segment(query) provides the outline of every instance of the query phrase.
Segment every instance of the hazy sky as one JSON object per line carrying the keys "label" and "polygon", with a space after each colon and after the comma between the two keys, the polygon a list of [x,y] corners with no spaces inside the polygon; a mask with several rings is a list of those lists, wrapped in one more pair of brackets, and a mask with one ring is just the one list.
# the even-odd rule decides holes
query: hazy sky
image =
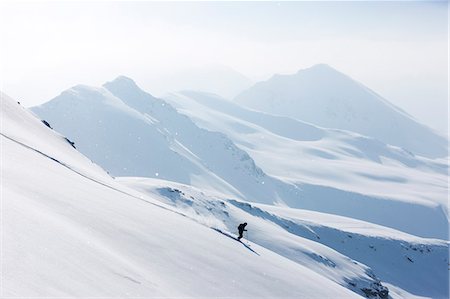
{"label": "hazy sky", "polygon": [[434,2],[178,2],[19,2],[0,3],[0,78],[1,89],[27,106],[35,105],[51,99],[65,89],[77,84],[100,85],[122,74],[133,78],[145,89],[158,95],[176,86],[171,80],[182,80],[191,69],[230,68],[255,81],[268,78],[273,73],[292,73],[317,63],[327,63],[366,85],[431,127],[446,133],[448,117],[448,1]]}

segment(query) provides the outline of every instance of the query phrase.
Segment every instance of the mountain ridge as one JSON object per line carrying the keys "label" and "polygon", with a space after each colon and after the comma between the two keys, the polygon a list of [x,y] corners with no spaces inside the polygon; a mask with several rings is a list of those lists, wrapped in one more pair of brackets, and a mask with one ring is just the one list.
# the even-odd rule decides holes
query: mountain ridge
{"label": "mountain ridge", "polygon": [[291,117],[324,127],[348,130],[378,139],[386,143],[402,147],[413,153],[433,158],[448,156],[448,140],[432,129],[420,123],[407,113],[361,83],[327,65],[321,64],[297,72],[291,75],[281,75],[275,76],[265,81],[259,82],[235,97],[234,101],[254,109],[278,115]]}
{"label": "mountain ridge", "polygon": [[[7,265],[14,265],[15,272],[10,272],[4,285],[7,294],[41,295],[66,294],[81,296],[130,295],[187,296],[218,296],[223,292],[230,296],[283,297],[310,298],[316,296],[329,298],[339,296],[347,298],[362,296],[387,299],[388,294],[399,297],[418,296],[448,297],[445,286],[448,276],[445,260],[449,241],[419,238],[371,224],[313,212],[244,202],[169,181],[130,177],[113,179],[105,174],[100,182],[88,180],[95,165],[84,159],[91,166],[79,173],[71,171],[72,167],[78,168],[75,159],[68,168],[48,156],[39,155],[2,137],[6,158],[6,207],[10,212],[6,219]],[[210,228],[217,228],[231,236],[241,219],[246,219],[251,225],[249,242],[252,252],[231,238],[223,237]],[[27,143],[34,139],[47,150],[51,149],[46,142],[48,136],[33,136],[28,126],[18,133],[9,120],[2,131]],[[55,152],[63,164],[70,157],[65,151],[79,154],[60,136]],[[31,123],[46,134],[57,134],[37,119]],[[230,287],[229,279],[244,276],[247,284]],[[231,263],[245,265],[244,272],[224,271]],[[26,263],[17,263],[17,257],[25,253],[31,259]],[[183,273],[198,273],[185,278]],[[299,276],[303,277],[300,283],[294,279]],[[11,102],[11,107],[20,108],[17,104]],[[72,285],[83,286],[82,291]],[[61,238],[50,238],[57,233]],[[78,275],[86,270],[89,275]],[[206,247],[209,254],[202,254]]]}
{"label": "mountain ridge", "polygon": [[[181,297],[218,297],[224,294],[235,297],[276,297],[295,296],[299,298],[309,298],[314,296],[329,297],[337,294],[351,298],[359,298],[360,289],[352,290],[348,287],[255,243],[250,244],[257,255],[246,249],[239,242],[223,236],[197,220],[184,216],[181,211],[157,200],[155,195],[148,195],[126,187],[113,179],[69,145],[63,138],[18,104],[0,94],[2,122],[0,136],[2,147],[2,192],[5,196],[2,202],[2,247],[2,295],[28,297],[129,297],[156,296],[166,298]],[[368,266],[354,265],[341,255],[333,254],[345,267],[358,270],[357,274],[346,275],[338,274],[341,281],[348,277],[362,288],[369,288],[372,282],[380,285],[379,280],[364,273]],[[296,276],[305,277],[299,284]],[[243,267],[230,267],[235,262]]]}
{"label": "mountain ridge", "polygon": [[[442,183],[447,179],[448,165],[442,161],[415,156],[401,148],[385,144],[379,140],[349,131],[323,128],[291,118],[273,115],[246,108],[211,94],[191,91],[171,95],[165,98],[182,113],[187,115],[200,126],[209,130],[224,132],[239,146],[246,151],[266,173],[283,181],[295,184],[301,197],[298,202],[286,201],[288,206],[336,214],[380,224],[423,236],[447,237],[449,233],[446,229],[448,221],[447,204],[446,185]],[[405,216],[400,224],[394,214],[402,212]],[[435,228],[431,235],[423,229]],[[420,219],[421,225],[417,225],[417,215],[423,215]],[[395,209],[385,210],[391,204]],[[350,206],[355,209],[348,209],[343,206]],[[439,223],[432,224],[439,218]]]}
{"label": "mountain ridge", "polygon": [[[76,142],[80,151],[101,165],[114,176],[139,176],[163,178],[188,184],[209,184],[211,189],[228,193],[241,198],[251,198],[268,203],[274,202],[280,198],[274,185],[285,184],[267,176],[254,162],[248,154],[237,147],[222,133],[205,130],[198,127],[186,116],[178,113],[172,106],[161,99],[154,97],[142,90],[129,78],[121,77],[100,88],[90,88],[75,95],[65,93],[47,103],[31,109]],[[93,105],[92,98],[101,98],[97,105]],[[83,103],[91,103],[87,108]],[[109,136],[112,132],[116,136]]]}

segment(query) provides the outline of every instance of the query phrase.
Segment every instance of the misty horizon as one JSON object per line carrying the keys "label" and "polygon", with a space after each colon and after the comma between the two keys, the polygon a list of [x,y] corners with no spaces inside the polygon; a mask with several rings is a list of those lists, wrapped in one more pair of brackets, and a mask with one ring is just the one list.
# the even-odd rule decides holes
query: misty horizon
{"label": "misty horizon", "polygon": [[0,298],[166,298],[375,299],[449,298],[449,202],[448,1],[200,1],[11,1],[0,1]]}
{"label": "misty horizon", "polygon": [[0,33],[4,45],[0,51],[2,71],[0,77],[2,91],[30,106],[40,104],[54,98],[64,90],[78,84],[99,85],[120,75],[130,76],[155,96],[185,89],[213,92],[229,99],[257,82],[266,80],[275,74],[291,74],[316,64],[328,64],[367,86],[423,123],[447,135],[448,108],[447,97],[447,48],[447,3],[443,2],[343,2],[300,2],[234,3],[212,2],[189,3],[131,2],[72,2],[26,3],[2,2],[0,6]]}

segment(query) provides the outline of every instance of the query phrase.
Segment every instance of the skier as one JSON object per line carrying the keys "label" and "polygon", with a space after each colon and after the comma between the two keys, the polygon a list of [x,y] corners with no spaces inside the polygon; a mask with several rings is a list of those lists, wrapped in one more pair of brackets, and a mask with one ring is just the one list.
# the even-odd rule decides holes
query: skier
{"label": "skier", "polygon": [[240,240],[243,236],[243,232],[248,230],[245,229],[245,228],[247,225],[246,221],[245,223],[243,223],[239,224],[238,229],[239,235],[238,239],[240,242]]}

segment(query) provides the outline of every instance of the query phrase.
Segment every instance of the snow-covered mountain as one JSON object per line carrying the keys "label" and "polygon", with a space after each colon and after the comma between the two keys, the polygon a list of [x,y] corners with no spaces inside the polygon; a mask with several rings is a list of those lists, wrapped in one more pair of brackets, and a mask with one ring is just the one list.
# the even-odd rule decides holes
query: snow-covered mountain
{"label": "snow-covered mountain", "polygon": [[[99,167],[74,149],[65,137],[55,132],[14,101],[1,94],[2,226],[2,297],[147,297],[316,298],[404,298],[415,296],[448,298],[447,241],[423,239],[371,224],[335,216],[263,205],[253,205],[233,199],[225,198],[182,184],[146,178],[111,178]],[[242,243],[235,240],[234,227],[244,219],[249,223],[247,239]]]}
{"label": "snow-covered mountain", "polygon": [[[254,204],[211,196],[190,186],[142,178],[120,178],[120,181],[132,188],[148,194],[164,203],[171,205],[184,212],[184,214],[209,224],[219,222],[224,230],[233,231],[236,223],[243,219],[252,224],[246,238],[312,270],[367,297],[382,297],[384,290],[383,285],[389,286],[390,298],[410,298],[416,296],[422,296],[436,298],[446,298],[448,294],[448,271],[446,263],[448,262],[448,241],[418,238],[398,231],[348,218],[305,210]],[[382,286],[371,279],[367,280],[367,276],[381,278]],[[356,268],[349,269],[347,264],[349,257]],[[361,286],[370,285],[372,290],[361,291]]]}
{"label": "snow-covered mountain", "polygon": [[[444,160],[432,160],[412,155],[400,148],[387,145],[371,138],[347,131],[325,129],[286,117],[282,117],[247,109],[214,95],[205,93],[187,91],[164,98],[181,112],[189,116],[200,126],[210,130],[219,130],[231,138],[238,146],[246,151],[267,174],[280,180],[294,184],[299,188],[300,199],[295,202],[286,201],[290,206],[303,208],[346,216],[388,226],[418,235],[448,238],[448,222],[447,183],[448,163]],[[405,217],[398,217],[399,213]]]}
{"label": "snow-covered mountain", "polygon": [[367,136],[373,137],[385,143],[401,147],[415,154],[426,156],[431,158],[448,156],[448,140],[431,129],[419,123],[415,119],[368,88],[329,66],[324,64],[320,64],[307,69],[301,70],[292,75],[276,75],[266,81],[257,83],[236,97],[235,101],[248,107],[273,114],[291,117],[324,127],[348,130]]}
{"label": "snow-covered mountain", "polygon": [[345,276],[356,283],[355,292],[303,265],[254,243],[245,245],[159,201],[150,196],[131,189],[119,183],[74,149],[64,137],[54,132],[13,100],[2,94],[1,98],[2,224],[2,297],[160,297],[259,297],[331,298],[336,297],[357,298],[363,287],[381,288],[376,277],[367,275],[371,269],[361,264],[353,264],[349,258],[339,257],[352,274]]}
{"label": "snow-covered mountain", "polygon": [[174,108],[163,100],[154,97],[143,91],[130,78],[120,77],[100,88],[84,86],[77,86],[64,92],[53,100],[38,107],[32,108],[34,112],[47,121],[58,131],[69,137],[80,151],[115,176],[139,176],[165,179],[191,185],[241,198],[264,203],[274,203],[288,196],[290,201],[294,202],[297,195],[295,186],[266,175],[254,162],[247,153],[236,147],[232,141],[223,134],[199,128],[186,116],[178,113]]}
{"label": "snow-covered mountain", "polygon": [[[197,112],[210,119],[198,124],[208,130],[202,129],[163,100],[154,97],[143,91],[130,78],[120,77],[100,88],[84,86],[76,86],[49,102],[33,109],[40,117],[49,121],[52,126],[75,142],[80,151],[115,176],[140,176],[170,180],[253,202],[282,205],[298,208],[303,208],[350,217],[394,228],[423,237],[448,238],[448,219],[445,184],[447,168],[446,163],[439,163],[418,158],[401,149],[385,145],[376,140],[348,132],[327,130],[284,117],[273,116],[241,108],[228,101],[212,99],[219,107],[215,109],[208,109],[203,105],[192,108],[194,120]],[[423,175],[422,169],[429,169],[425,180],[417,176]],[[252,159],[257,159],[264,171]],[[399,193],[406,185],[408,191]],[[406,217],[396,217],[400,212]],[[199,101],[197,96],[191,102]],[[207,96],[203,101],[210,101]]]}

